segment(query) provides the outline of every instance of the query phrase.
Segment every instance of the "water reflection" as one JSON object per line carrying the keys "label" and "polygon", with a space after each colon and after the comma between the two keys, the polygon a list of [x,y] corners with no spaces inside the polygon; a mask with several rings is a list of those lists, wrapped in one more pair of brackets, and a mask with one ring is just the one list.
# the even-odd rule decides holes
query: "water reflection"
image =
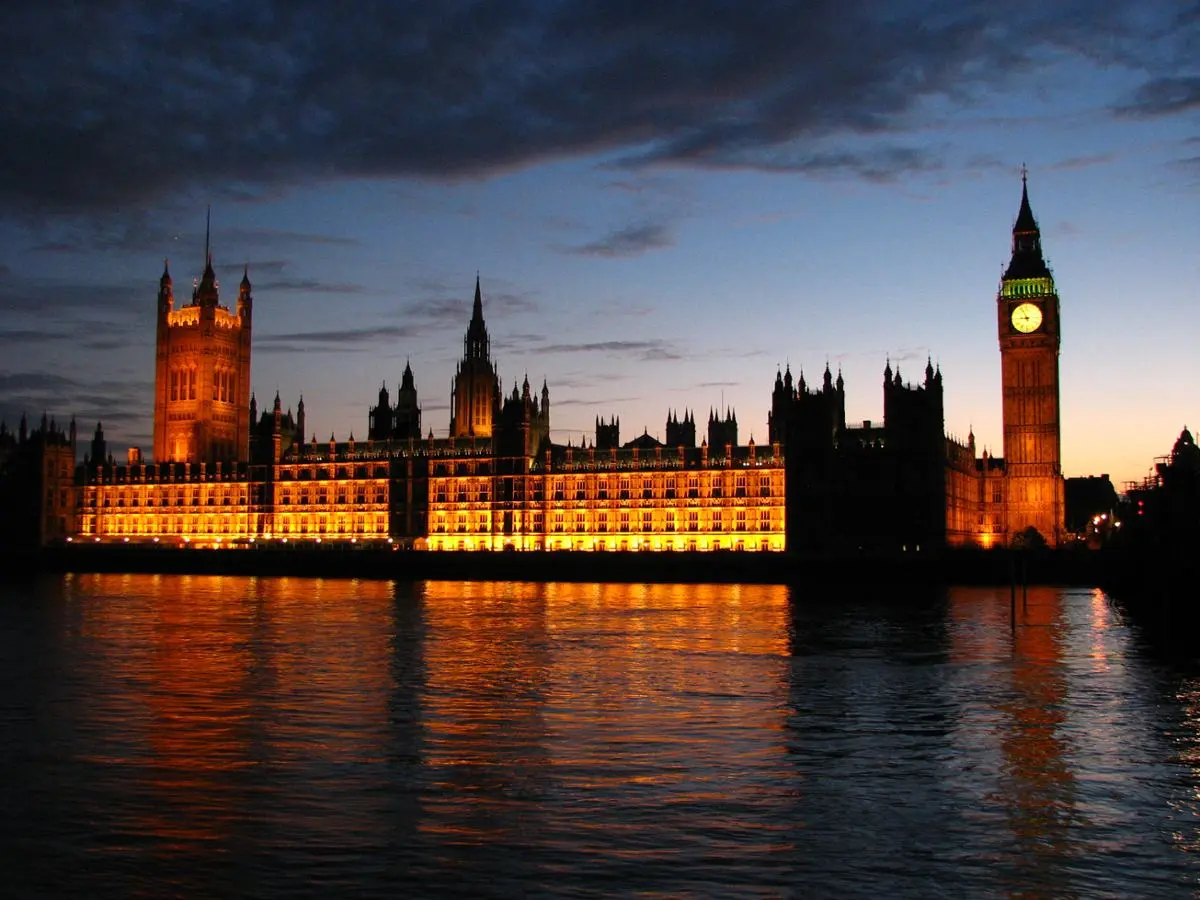
{"label": "water reflection", "polygon": [[1076,822],[1074,777],[1070,760],[1075,751],[1066,735],[1068,689],[1063,647],[1072,626],[1063,618],[1061,590],[1034,586],[1017,592],[985,590],[955,592],[950,607],[955,635],[963,637],[953,647],[952,656],[957,663],[970,663],[973,674],[994,667],[1003,678],[979,685],[983,705],[962,721],[959,745],[963,748],[995,745],[1001,755],[992,786],[982,797],[981,814],[988,818],[998,807],[1011,838],[1011,845],[996,854],[1014,891],[1023,890],[1035,896],[1058,896],[1071,888],[1068,868],[1071,828]]}
{"label": "water reflection", "polygon": [[[424,695],[426,784],[424,828],[436,838],[437,854],[480,887],[491,883],[496,867],[520,853],[544,888],[552,889],[563,873],[564,835],[573,834],[572,878],[602,870],[619,883],[636,869],[649,885],[670,886],[681,847],[670,829],[685,826],[719,856],[722,842],[738,847],[746,872],[771,843],[748,838],[763,823],[756,806],[773,795],[782,711],[769,693],[778,691],[783,660],[787,597],[783,589],[755,587],[488,584],[464,592],[462,584],[431,583],[425,591],[428,681]],[[627,848],[614,857],[613,842]]]}
{"label": "water reflection", "polygon": [[13,889],[25,893],[327,896],[332,893],[773,893],[930,895],[1186,893],[1200,830],[1200,687],[1132,653],[1128,629],[1097,592],[1032,589],[1011,619],[1008,591],[953,589],[897,601],[764,586],[419,583],[96,575],[45,583],[0,605],[0,760],[11,775],[0,842],[22,855]]}

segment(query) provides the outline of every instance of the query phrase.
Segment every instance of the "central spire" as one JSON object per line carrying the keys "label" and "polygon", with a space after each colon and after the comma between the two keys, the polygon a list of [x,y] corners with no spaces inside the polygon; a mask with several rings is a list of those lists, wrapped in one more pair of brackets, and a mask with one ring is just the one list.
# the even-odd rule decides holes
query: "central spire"
{"label": "central spire", "polygon": [[479,275],[477,274],[473,304],[472,315],[466,334],[464,342],[464,358],[468,360],[477,359],[487,361],[490,355],[490,342],[483,316],[481,292]]}

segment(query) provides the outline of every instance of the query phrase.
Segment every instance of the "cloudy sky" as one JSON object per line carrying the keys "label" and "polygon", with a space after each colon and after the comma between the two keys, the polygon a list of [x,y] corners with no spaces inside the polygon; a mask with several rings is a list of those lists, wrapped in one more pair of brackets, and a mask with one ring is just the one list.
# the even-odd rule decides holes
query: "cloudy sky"
{"label": "cloudy sky", "polygon": [[994,301],[1027,163],[1031,198],[1062,299],[1063,465],[1068,475],[1108,472],[1118,481],[1142,477],[1184,425],[1199,426],[1200,3],[1170,0],[1132,2],[932,0],[561,2],[359,2],[342,10],[322,2],[19,2],[0,11],[0,129],[0,417],[78,416],[88,432],[100,418],[115,446],[150,446],[155,289],[166,257],[180,296],[203,267],[205,207],[212,205],[212,247],[226,303],[247,263],[256,296],[253,384],[261,405],[279,389],[286,407],[303,395],[315,432],[365,435],[368,405],[412,360],[426,428],[446,434],[451,380],[479,271],[495,357],[503,380],[549,380],[556,440],[589,438],[595,415],[620,415],[623,439],[661,432],[668,409],[734,407],[745,438],[762,439],[777,364],[817,377],[827,363],[844,371],[850,420],[882,417],[881,372],[888,358],[914,379],[930,355],[945,373],[947,430],[1001,451],[999,364]]}

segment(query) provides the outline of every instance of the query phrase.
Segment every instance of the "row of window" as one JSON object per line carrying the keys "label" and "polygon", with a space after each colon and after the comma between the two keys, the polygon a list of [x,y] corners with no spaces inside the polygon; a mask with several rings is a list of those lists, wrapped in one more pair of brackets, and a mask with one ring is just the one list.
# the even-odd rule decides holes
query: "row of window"
{"label": "row of window", "polygon": [[[352,494],[345,490],[339,490],[333,494],[334,502],[339,505],[345,505],[351,502],[358,504],[366,504],[370,496],[370,502],[382,504],[387,502],[387,492],[382,488],[378,488],[372,493],[363,492]],[[324,505],[330,503],[330,495],[324,489],[314,495],[307,492],[302,492],[295,496],[286,491],[281,493],[278,501],[280,505]]]}
{"label": "row of window", "polygon": [[[657,523],[648,512],[636,518],[626,513],[611,521],[606,514],[598,514],[593,527],[582,513],[567,518],[562,512],[554,514],[551,524],[552,532],[565,532],[569,529],[575,532],[613,532],[702,531],[747,531],[757,526],[758,530],[767,531],[776,530],[782,527],[779,514],[763,509],[757,517],[744,510],[740,510],[726,518],[718,510],[702,519],[698,512],[689,512],[686,519],[678,523],[674,515],[669,515]],[[493,524],[485,514],[474,517],[473,528],[471,517],[466,514],[459,514],[451,519],[444,515],[437,515],[432,531],[442,533],[452,530],[458,532],[472,531],[484,533],[493,531]],[[534,512],[529,519],[529,531],[542,533],[545,521],[542,514]]]}
{"label": "row of window", "polygon": [[[784,550],[782,537],[770,538],[763,537],[757,540],[734,537],[724,540],[718,537],[707,539],[642,539],[636,538],[608,541],[604,538],[546,538],[543,549],[555,551],[628,551],[632,550],[655,551],[754,551],[766,552]],[[437,551],[452,550],[479,551],[506,548],[516,549],[516,542],[508,538],[498,539],[489,536],[477,539],[465,538],[438,538],[430,541],[430,549]],[[526,549],[541,549],[544,543],[539,540],[520,542],[528,544]]]}
{"label": "row of window", "polygon": [[[234,497],[223,494],[218,505],[218,498],[210,495],[201,502],[201,497],[193,495],[188,498],[178,497],[173,499],[169,497],[158,501],[152,496],[141,499],[135,497],[131,498],[104,496],[102,505],[106,507],[129,508],[164,506],[213,506],[217,505],[228,506],[232,505],[245,506],[247,502],[245,494]],[[94,494],[89,494],[85,505],[90,508],[95,508],[98,504],[98,497]]]}
{"label": "row of window", "polygon": [[[101,533],[109,535],[186,535],[195,534],[248,535],[252,533],[246,516],[229,517],[121,516],[101,520],[102,532],[98,528],[96,520],[88,516],[82,523],[82,533],[90,535]],[[279,533],[381,534],[387,532],[387,517],[383,515],[359,515],[352,516],[288,517],[281,517],[273,524]],[[263,531],[269,531],[269,520],[264,520]]]}
{"label": "row of window", "polygon": [[278,479],[286,480],[326,479],[330,478],[345,479],[374,477],[375,478],[387,478],[389,474],[387,464],[357,464],[359,465],[290,466],[280,467],[278,471]]}
{"label": "row of window", "polygon": [[[675,489],[680,491],[689,490],[731,489],[769,491],[772,486],[772,476],[768,473],[749,474],[742,472],[732,475],[728,473],[656,473],[615,476],[602,475],[598,477],[576,476],[546,478],[537,476],[527,479],[533,488],[543,487],[554,493],[579,490],[585,486],[597,490],[629,493],[653,490]],[[455,481],[443,481],[435,477],[433,484],[436,489],[449,491],[470,490],[490,483],[472,479],[465,482]],[[522,479],[514,479],[518,484]]]}

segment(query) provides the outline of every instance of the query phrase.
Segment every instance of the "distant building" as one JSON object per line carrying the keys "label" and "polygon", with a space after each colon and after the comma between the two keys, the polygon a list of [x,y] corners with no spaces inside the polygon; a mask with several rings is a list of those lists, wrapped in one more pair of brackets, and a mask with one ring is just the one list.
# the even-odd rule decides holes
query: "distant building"
{"label": "distant building", "polygon": [[16,435],[0,423],[0,526],[0,547],[7,549],[30,549],[63,541],[77,530],[75,473],[76,427],[73,418],[65,432],[43,414],[40,427],[30,430],[23,415]]}
{"label": "distant building", "polygon": [[1195,542],[1200,536],[1200,451],[1190,430],[1185,426],[1175,441],[1169,454],[1155,460],[1151,475],[1141,482],[1127,485],[1122,506],[1123,537],[1162,549],[1179,550],[1186,554],[1194,553]]}
{"label": "distant building", "polygon": [[1102,514],[1112,515],[1116,512],[1119,502],[1118,494],[1107,473],[1096,476],[1073,477],[1065,479],[1065,527],[1068,532],[1076,534],[1084,533],[1093,517]]}

